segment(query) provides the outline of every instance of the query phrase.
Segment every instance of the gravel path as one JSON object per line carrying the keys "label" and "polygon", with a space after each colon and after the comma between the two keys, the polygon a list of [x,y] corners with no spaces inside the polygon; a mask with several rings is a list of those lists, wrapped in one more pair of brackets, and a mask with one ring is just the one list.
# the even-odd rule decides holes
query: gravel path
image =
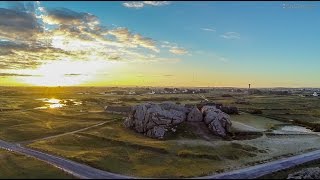
{"label": "gravel path", "polygon": [[43,140],[45,140],[58,137],[66,135],[68,135],[83,131],[96,127],[101,126],[107,123],[112,122],[117,120],[111,120],[109,121],[105,121],[91,126],[80,129],[73,131],[60,134],[55,135],[42,138],[36,139],[31,140],[27,141],[20,142],[19,144],[23,144],[24,145],[32,143],[36,141]]}

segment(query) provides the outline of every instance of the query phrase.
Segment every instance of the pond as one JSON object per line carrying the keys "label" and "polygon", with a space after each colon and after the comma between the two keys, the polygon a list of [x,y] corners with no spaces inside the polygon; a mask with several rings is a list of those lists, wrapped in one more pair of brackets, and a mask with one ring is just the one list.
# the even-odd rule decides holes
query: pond
{"label": "pond", "polygon": [[77,101],[74,99],[65,99],[61,100],[63,99],[47,98],[39,98],[41,99],[37,99],[35,100],[39,100],[45,103],[47,103],[43,106],[34,108],[35,109],[54,109],[63,107],[68,106],[75,105],[77,106],[82,104],[82,102],[81,101]]}

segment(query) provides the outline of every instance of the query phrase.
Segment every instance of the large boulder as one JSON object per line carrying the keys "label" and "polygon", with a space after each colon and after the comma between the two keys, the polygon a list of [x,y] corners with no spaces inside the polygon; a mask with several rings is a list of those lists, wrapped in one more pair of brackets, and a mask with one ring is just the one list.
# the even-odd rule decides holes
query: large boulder
{"label": "large boulder", "polygon": [[204,122],[213,133],[219,136],[225,137],[230,132],[230,128],[232,124],[230,120],[230,116],[214,106],[203,106],[201,110],[201,111],[204,116]]}
{"label": "large boulder", "polygon": [[186,120],[187,114],[190,111],[186,107],[168,102],[160,104],[150,103],[146,103],[139,105],[134,106],[123,124],[128,128],[130,128],[149,137],[162,139],[165,136],[166,132],[171,130],[174,126],[179,124]]}
{"label": "large boulder", "polygon": [[192,108],[187,117],[187,121],[194,122],[201,122],[203,119],[203,115],[201,111],[200,111],[196,106]]}
{"label": "large boulder", "polygon": [[192,107],[187,107],[170,102],[166,102],[161,104],[150,103],[146,103],[138,105],[132,107],[131,111],[126,119],[124,123],[125,127],[130,128],[149,137],[161,139],[165,137],[166,133],[171,131],[175,133],[175,127],[186,120],[192,122],[200,122],[204,121],[208,128],[216,135],[224,137],[227,136],[228,132],[230,131],[231,123],[229,115],[223,112],[215,106],[210,106],[206,105],[201,108],[201,112],[196,106]]}

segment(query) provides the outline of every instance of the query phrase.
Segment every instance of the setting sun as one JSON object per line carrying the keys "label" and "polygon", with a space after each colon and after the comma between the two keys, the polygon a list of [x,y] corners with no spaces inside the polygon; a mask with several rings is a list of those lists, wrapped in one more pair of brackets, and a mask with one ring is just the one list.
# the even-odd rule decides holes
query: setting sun
{"label": "setting sun", "polygon": [[183,178],[212,179],[320,179],[320,82],[319,78],[320,56],[319,46],[320,16],[320,2],[289,1],[279,2],[233,2],[187,1],[183,2],[169,1],[62,1],[13,1],[0,2],[0,179],[117,179],[162,178],[176,179]]}
{"label": "setting sun", "polygon": [[42,65],[38,68],[32,71],[32,74],[34,74],[37,76],[19,77],[23,82],[31,85],[46,86],[67,86],[78,85],[94,79],[97,74],[91,72],[107,71],[111,68],[112,64],[108,62],[98,61],[81,61],[65,60],[60,61],[55,61]]}

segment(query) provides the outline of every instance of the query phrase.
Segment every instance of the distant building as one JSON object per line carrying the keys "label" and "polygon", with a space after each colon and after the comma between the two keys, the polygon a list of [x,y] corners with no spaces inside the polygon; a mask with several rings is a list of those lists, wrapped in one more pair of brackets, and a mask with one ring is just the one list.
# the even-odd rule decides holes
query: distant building
{"label": "distant building", "polygon": [[152,92],[146,93],[149,94],[155,94],[155,91],[150,91]]}
{"label": "distant building", "polygon": [[314,92],[313,95],[314,97],[318,97],[319,96],[317,92]]}

